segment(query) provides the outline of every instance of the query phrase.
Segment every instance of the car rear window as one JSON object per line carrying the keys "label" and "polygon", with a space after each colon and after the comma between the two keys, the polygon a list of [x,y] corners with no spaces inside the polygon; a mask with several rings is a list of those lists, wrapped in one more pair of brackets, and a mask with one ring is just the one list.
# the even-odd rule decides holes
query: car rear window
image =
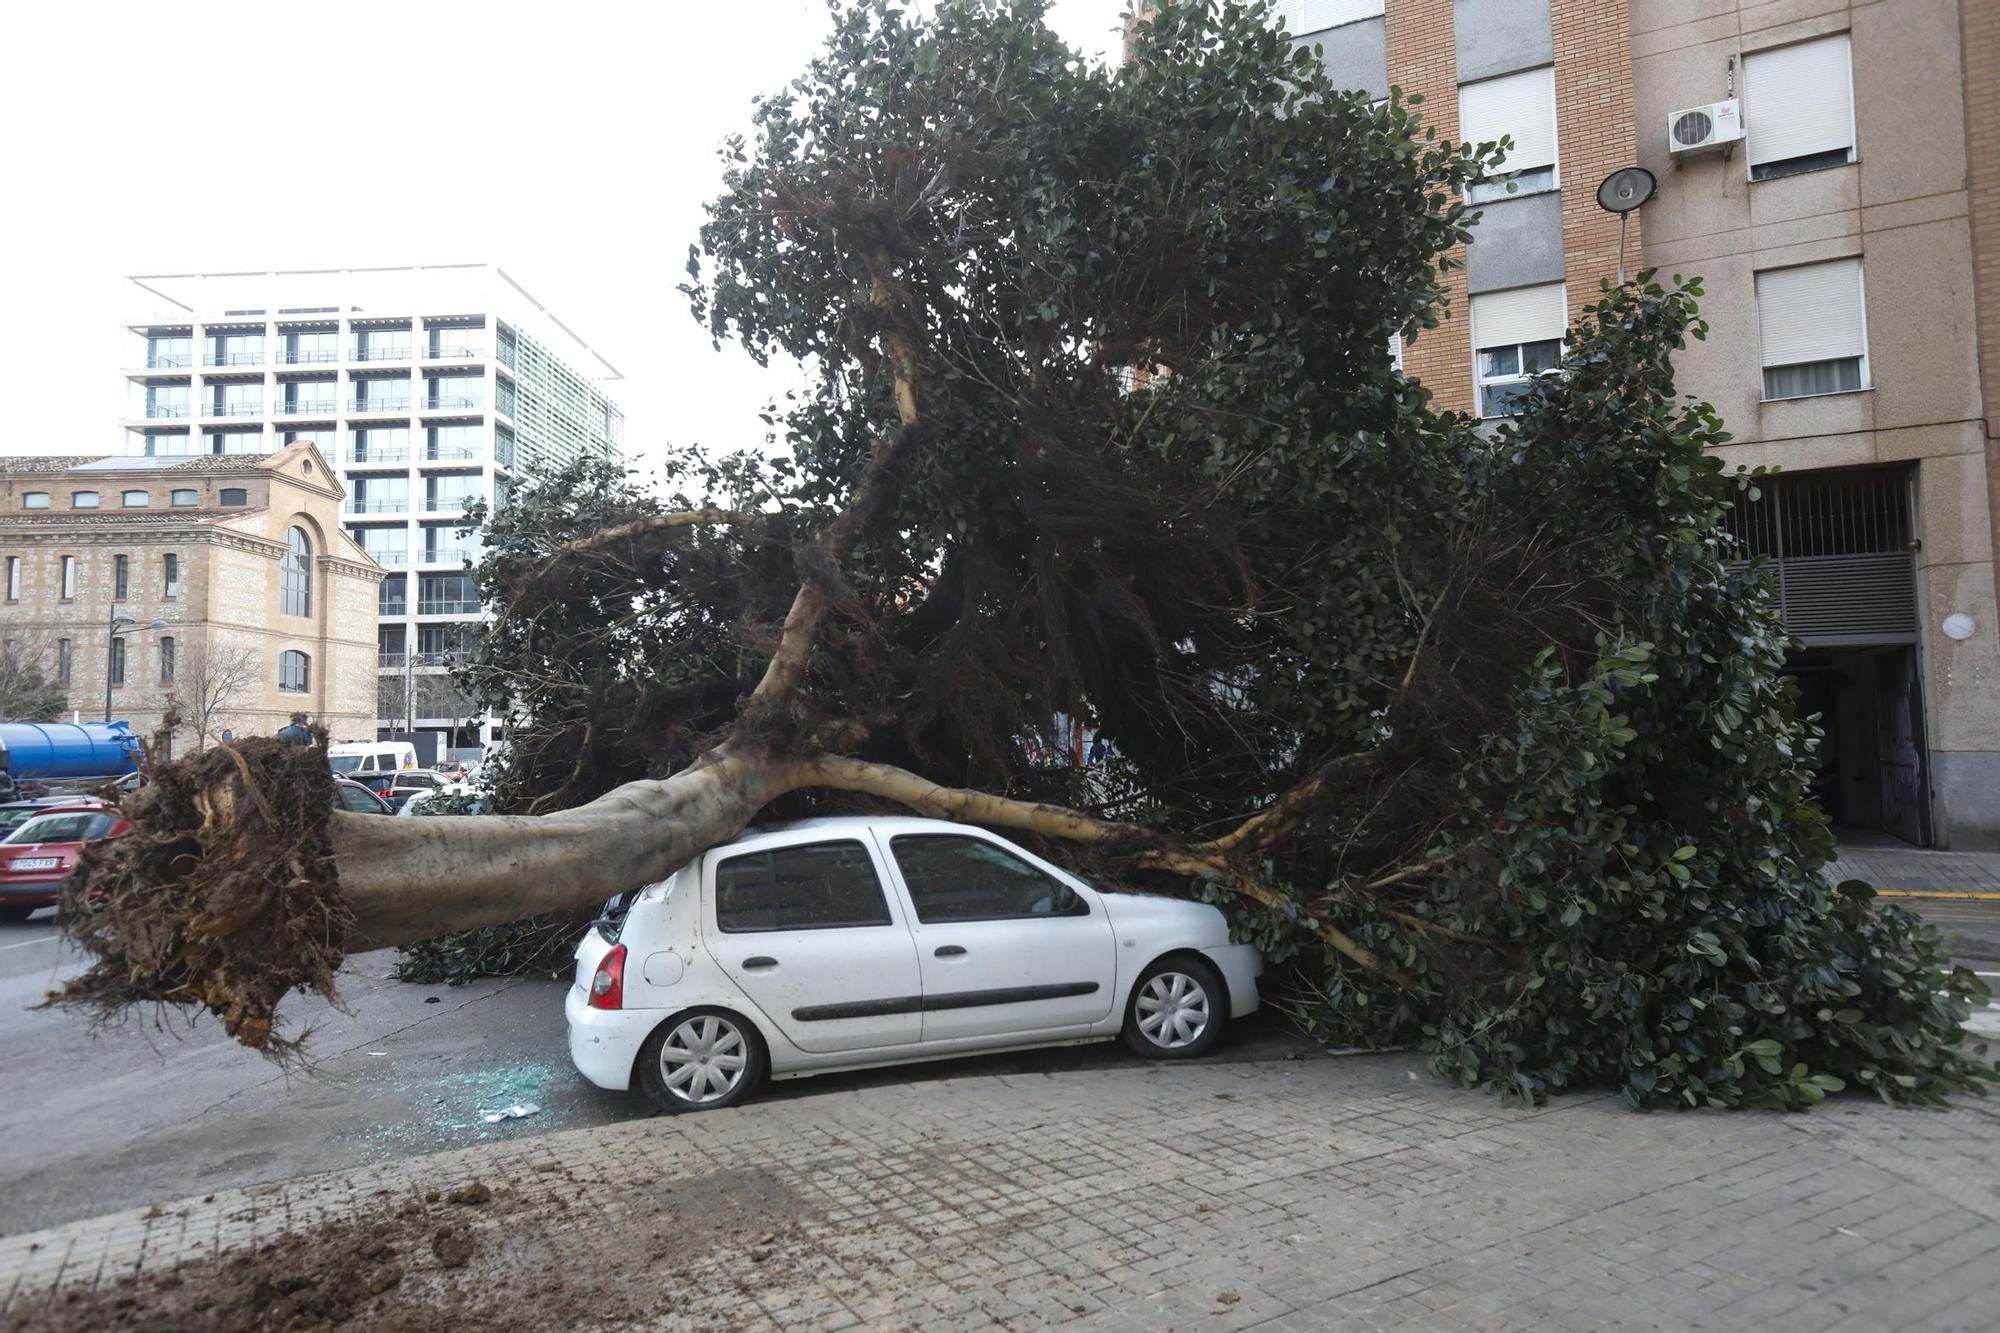
{"label": "car rear window", "polygon": [[835,841],[736,855],[719,862],[716,872],[716,912],[718,929],[730,933],[879,926],[892,924],[880,883],[867,849],[859,841]]}
{"label": "car rear window", "polygon": [[79,842],[103,836],[113,825],[115,817],[107,811],[74,811],[37,816],[22,825],[6,838],[6,843],[17,844],[61,842]]}

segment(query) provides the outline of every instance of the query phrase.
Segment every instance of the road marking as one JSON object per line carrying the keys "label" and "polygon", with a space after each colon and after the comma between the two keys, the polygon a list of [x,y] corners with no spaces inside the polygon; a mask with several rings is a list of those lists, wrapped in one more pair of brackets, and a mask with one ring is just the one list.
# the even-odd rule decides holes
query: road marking
{"label": "road marking", "polygon": [[1979,901],[2000,901],[2000,891],[1964,890],[1939,890],[1896,888],[1876,888],[1876,896],[1891,897],[1903,897]]}
{"label": "road marking", "polygon": [[37,939],[5,945],[0,945],[0,952],[40,944],[54,942],[62,938],[54,933]]}

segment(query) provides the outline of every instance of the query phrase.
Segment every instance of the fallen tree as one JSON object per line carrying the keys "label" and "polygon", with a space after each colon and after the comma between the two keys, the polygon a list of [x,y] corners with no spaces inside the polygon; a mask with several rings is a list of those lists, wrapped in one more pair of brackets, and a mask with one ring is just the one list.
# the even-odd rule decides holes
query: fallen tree
{"label": "fallen tree", "polygon": [[[1722,515],[1758,492],[1706,453],[1727,435],[1709,407],[1675,398],[1671,357],[1700,326],[1696,284],[1633,283],[1583,313],[1559,373],[1526,383],[1514,418],[1488,431],[1392,372],[1390,342],[1437,327],[1447,252],[1469,234],[1463,196],[1498,151],[1436,141],[1400,95],[1375,108],[1235,7],[1161,4],[1118,71],[1076,60],[1025,1],[1002,13],[948,0],[925,22],[874,0],[841,11],[825,54],[786,92],[760,104],[755,141],[734,144],[684,289],[715,337],[811,364],[816,384],[782,415],[790,456],[675,454],[661,500],[605,465],[580,465],[485,519],[482,595],[497,614],[465,679],[513,718],[500,816],[388,820],[336,813],[310,792],[312,752],[240,744],[200,758],[131,803],[138,836],[97,850],[66,891],[61,923],[100,959],[62,998],[113,1013],[148,999],[209,1007],[249,1045],[288,1051],[270,1018],[286,986],[326,987],[341,954],[576,907],[658,878],[762,816],[887,805],[1013,830],[1105,883],[1211,896],[1275,962],[1299,1021],[1341,1041],[1421,1042],[1442,1074],[1528,1098],[1571,1084],[1618,1086],[1634,1104],[1809,1104],[1851,1082],[1891,1099],[1933,1101],[1993,1076],[1959,1045],[1967,1005],[1985,992],[1911,916],[1819,878],[1832,842],[1806,791],[1815,733],[1794,717],[1782,628],[1764,575],[1735,565]],[[1081,753],[1084,726],[1111,742],[1094,764]]]}

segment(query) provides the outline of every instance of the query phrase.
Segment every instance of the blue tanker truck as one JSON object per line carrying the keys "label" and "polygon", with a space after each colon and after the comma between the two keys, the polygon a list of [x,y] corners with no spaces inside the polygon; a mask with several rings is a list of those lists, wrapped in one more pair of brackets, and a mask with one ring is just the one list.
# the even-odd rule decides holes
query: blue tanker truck
{"label": "blue tanker truck", "polygon": [[121,721],[109,723],[0,723],[0,800],[21,793],[81,782],[112,780],[137,772],[141,749],[139,739],[131,733],[128,723]]}

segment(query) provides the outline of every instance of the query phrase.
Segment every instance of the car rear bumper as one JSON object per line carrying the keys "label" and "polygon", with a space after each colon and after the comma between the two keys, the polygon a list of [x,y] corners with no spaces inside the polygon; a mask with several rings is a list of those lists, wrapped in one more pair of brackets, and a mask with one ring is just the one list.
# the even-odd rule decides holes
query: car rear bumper
{"label": "car rear bumper", "polygon": [[630,1088],[632,1071],[639,1049],[662,1014],[660,1010],[603,1010],[589,1007],[582,986],[573,984],[566,995],[565,1008],[570,1053],[574,1066],[592,1083],[607,1090],[622,1091]]}
{"label": "car rear bumper", "polygon": [[0,903],[9,906],[30,906],[41,907],[57,905],[63,877],[59,876],[53,879],[0,880]]}
{"label": "car rear bumper", "polygon": [[1232,1017],[1242,1017],[1256,1010],[1261,1003],[1256,980],[1262,972],[1262,955],[1252,946],[1244,943],[1202,949],[1202,954],[1213,962],[1222,975],[1229,991],[1231,1004],[1230,1011]]}

